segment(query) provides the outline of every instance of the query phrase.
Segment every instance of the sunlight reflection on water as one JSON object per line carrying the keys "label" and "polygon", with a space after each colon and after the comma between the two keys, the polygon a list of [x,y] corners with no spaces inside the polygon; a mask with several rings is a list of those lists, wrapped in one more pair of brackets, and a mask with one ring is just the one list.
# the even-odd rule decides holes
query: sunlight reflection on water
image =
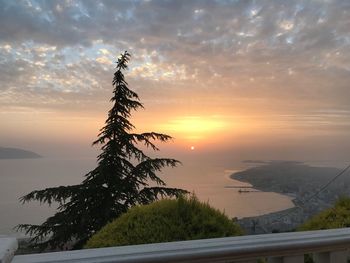
{"label": "sunlight reflection on water", "polygon": [[[13,234],[16,232],[11,228],[20,223],[40,223],[54,212],[54,206],[50,208],[45,205],[41,205],[35,201],[24,205],[20,204],[18,198],[23,195],[33,190],[54,186],[76,184],[82,181],[83,175],[95,167],[97,161],[93,158],[87,159],[57,159],[41,158],[43,159],[19,160],[0,160],[1,173],[0,178],[0,234]],[[233,166],[229,168],[218,165],[212,165],[206,162],[194,161],[184,163],[184,164],[174,169],[166,169],[163,174],[162,177],[170,187],[180,187],[196,194],[201,201],[209,202],[213,206],[225,212],[229,217],[243,217],[263,214],[287,208],[293,205],[290,197],[274,193],[257,192],[240,194],[237,189],[227,188],[227,186],[247,186],[249,184],[233,180],[229,177],[233,172],[241,170],[245,168],[241,164],[237,164],[237,169]]]}

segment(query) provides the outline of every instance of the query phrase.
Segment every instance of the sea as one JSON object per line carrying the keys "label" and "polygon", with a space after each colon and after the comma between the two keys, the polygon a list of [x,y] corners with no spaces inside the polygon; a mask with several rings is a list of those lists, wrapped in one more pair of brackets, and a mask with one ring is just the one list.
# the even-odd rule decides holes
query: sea
{"label": "sea", "polygon": [[[0,160],[0,235],[24,237],[24,233],[17,232],[14,227],[20,223],[41,224],[47,218],[54,214],[57,205],[53,204],[50,208],[47,204],[41,204],[36,201],[24,204],[20,203],[20,197],[32,191],[55,186],[77,184],[83,180],[85,174],[96,167],[96,158],[59,159],[55,158],[40,158],[38,159],[22,159]],[[230,174],[249,168],[255,164],[238,161],[227,165],[220,163],[212,163],[199,160],[190,160],[175,168],[164,170],[160,176],[170,187],[177,187],[185,189],[196,195],[200,200],[222,211],[231,218],[235,217],[240,218],[250,216],[256,216],[289,208],[293,206],[292,197],[271,192],[258,192],[240,193],[238,188],[251,185],[230,178]]]}

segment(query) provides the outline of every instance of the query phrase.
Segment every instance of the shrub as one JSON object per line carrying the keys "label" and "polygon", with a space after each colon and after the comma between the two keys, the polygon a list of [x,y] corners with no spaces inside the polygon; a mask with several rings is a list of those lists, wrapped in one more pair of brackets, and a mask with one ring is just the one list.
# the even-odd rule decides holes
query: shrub
{"label": "shrub", "polygon": [[328,229],[348,227],[350,226],[350,198],[346,197],[341,197],[336,203],[333,207],[325,210],[321,212],[317,215],[313,217],[298,228],[298,230],[302,231],[311,230],[317,230]]}
{"label": "shrub", "polygon": [[[348,227],[350,226],[350,198],[346,197],[341,197],[336,203],[333,207],[325,210],[316,215],[307,221],[299,227],[298,226],[298,231],[319,230],[339,228]],[[305,255],[305,263],[312,263],[314,262],[311,255]]]}
{"label": "shrub", "polygon": [[126,213],[104,227],[89,239],[85,247],[88,248],[129,245],[164,242],[200,239],[241,235],[242,231],[240,227],[221,212],[215,209],[211,208],[208,204],[199,202],[195,197],[186,198],[182,197],[174,200],[166,199],[147,205],[133,207]]}

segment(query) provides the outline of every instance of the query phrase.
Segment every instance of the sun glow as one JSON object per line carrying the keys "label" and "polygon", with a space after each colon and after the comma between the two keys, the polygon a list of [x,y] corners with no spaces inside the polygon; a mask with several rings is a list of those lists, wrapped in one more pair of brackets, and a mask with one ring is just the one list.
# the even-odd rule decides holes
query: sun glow
{"label": "sun glow", "polygon": [[227,127],[227,123],[223,120],[215,116],[211,117],[191,116],[183,116],[185,117],[180,117],[172,120],[165,124],[161,125],[161,129],[163,129],[167,132],[174,135],[178,138],[185,139],[192,141],[197,141],[205,138],[209,135],[223,130]]}

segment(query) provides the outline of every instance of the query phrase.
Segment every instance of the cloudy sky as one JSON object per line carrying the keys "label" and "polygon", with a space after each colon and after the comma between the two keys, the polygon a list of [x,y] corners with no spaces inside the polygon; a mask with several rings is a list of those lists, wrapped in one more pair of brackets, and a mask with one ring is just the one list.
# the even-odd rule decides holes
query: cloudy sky
{"label": "cloudy sky", "polygon": [[135,114],[133,120],[139,131],[153,130],[168,133],[176,138],[169,149],[187,151],[193,145],[196,151],[232,151],[244,158],[345,158],[350,154],[350,1],[313,0],[303,1],[222,1],[58,1],[0,0],[0,145],[28,148],[44,154],[91,153],[90,145],[104,122],[112,89],[111,82],[117,56],[126,49],[133,55],[126,77],[131,87],[139,94],[146,109]]}

